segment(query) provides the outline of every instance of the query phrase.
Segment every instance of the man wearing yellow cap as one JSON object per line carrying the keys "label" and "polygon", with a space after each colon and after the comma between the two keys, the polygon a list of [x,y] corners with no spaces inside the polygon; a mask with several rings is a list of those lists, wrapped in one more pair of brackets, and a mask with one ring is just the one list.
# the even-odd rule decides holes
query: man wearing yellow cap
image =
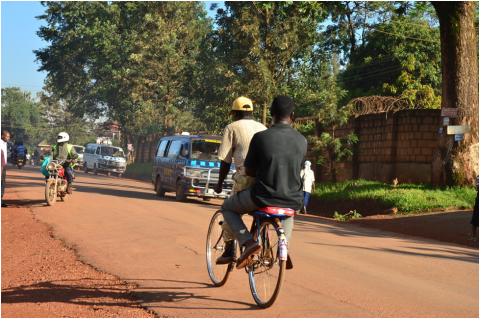
{"label": "man wearing yellow cap", "polygon": [[[250,189],[255,182],[255,178],[246,175],[244,164],[252,137],[258,132],[266,130],[264,125],[255,121],[251,118],[253,114],[253,104],[251,100],[245,97],[238,97],[233,103],[231,111],[229,115],[233,117],[233,122],[225,127],[222,142],[218,154],[221,163],[218,184],[214,187],[214,191],[218,193],[222,192],[222,187],[224,180],[228,173],[232,162],[232,157],[235,165],[236,172],[234,176],[234,185],[231,193],[232,195],[246,189]],[[220,257],[219,263],[228,263],[235,260],[234,253],[235,247],[234,242],[235,238],[233,233],[224,222],[224,239],[226,243],[226,251],[225,258]]]}

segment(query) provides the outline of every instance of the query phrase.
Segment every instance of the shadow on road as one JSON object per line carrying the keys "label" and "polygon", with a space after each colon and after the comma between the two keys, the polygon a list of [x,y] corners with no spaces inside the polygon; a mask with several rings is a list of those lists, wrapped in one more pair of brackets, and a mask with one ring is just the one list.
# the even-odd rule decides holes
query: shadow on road
{"label": "shadow on road", "polygon": [[[440,249],[439,250],[431,249],[429,250],[450,254],[463,255],[461,256],[451,256],[433,253],[415,252],[397,249],[381,248],[375,248],[361,247],[355,246],[355,247],[344,245],[335,245],[318,243],[308,242],[307,244],[326,246],[348,248],[362,249],[363,250],[374,251],[392,253],[396,254],[423,257],[446,259],[475,263],[479,264],[479,258],[478,254],[474,253],[470,253],[463,251]],[[418,247],[408,247],[411,249],[415,249],[420,250]],[[427,250],[423,247],[420,247],[422,251]]]}
{"label": "shadow on road", "polygon": [[[18,287],[2,289],[1,295],[2,303],[8,304],[23,303],[46,303],[57,302],[100,307],[107,306],[136,307],[121,300],[128,298],[128,294],[123,290],[113,287],[107,287],[101,288],[91,287],[90,278],[84,278],[80,280],[85,282],[84,287],[78,285],[78,280],[75,280],[76,285],[72,286],[67,283],[72,280],[47,281],[29,285],[23,285]],[[171,289],[177,290],[188,289],[188,290],[201,288],[216,287],[212,284],[197,282],[157,279],[125,279],[128,281],[150,281],[194,284],[197,287],[142,287],[140,291],[134,291],[130,295],[135,298],[144,303],[171,302],[176,302],[189,299],[215,301],[221,302],[223,306],[215,307],[185,307],[185,303],[177,307],[162,305],[162,308],[203,309],[210,309],[229,310],[222,303],[240,304],[249,307],[242,310],[258,309],[258,305],[232,300],[219,299],[204,295],[199,295],[191,292],[163,291]],[[113,301],[106,303],[99,303],[97,298],[103,298]],[[229,308],[232,310],[240,310],[237,308]]]}
{"label": "shadow on road", "polygon": [[[169,282],[179,284],[193,284],[198,286],[193,286],[184,287],[180,286],[166,287],[154,287],[142,286],[140,291],[135,291],[133,296],[140,300],[141,300],[143,304],[147,303],[168,302],[176,302],[184,300],[193,299],[200,300],[217,301],[222,303],[222,306],[216,307],[209,306],[207,307],[185,307],[185,304],[176,307],[163,305],[160,307],[174,309],[178,308],[185,309],[207,309],[230,310],[245,310],[260,309],[255,303],[249,303],[233,300],[220,299],[188,292],[177,292],[167,291],[155,292],[155,290],[164,290],[171,289],[178,290],[189,289],[187,290],[206,288],[218,288],[210,283],[162,279],[125,279],[123,280],[137,282],[143,281],[148,282],[152,281],[161,282]],[[241,305],[248,306],[248,308],[241,309],[237,308],[230,308],[223,306],[224,303],[236,304]]]}
{"label": "shadow on road", "polygon": [[36,284],[20,286],[13,288],[3,288],[1,294],[2,303],[43,303],[60,302],[81,305],[102,306],[96,298],[107,298],[113,302],[102,304],[105,306],[114,306],[129,307],[127,303],[121,301],[128,298],[128,294],[123,290],[112,287],[98,288],[94,286],[90,287],[91,283],[87,283],[90,279],[82,279],[85,283],[86,288],[77,285],[72,286],[61,282],[57,283],[50,281],[41,282]]}

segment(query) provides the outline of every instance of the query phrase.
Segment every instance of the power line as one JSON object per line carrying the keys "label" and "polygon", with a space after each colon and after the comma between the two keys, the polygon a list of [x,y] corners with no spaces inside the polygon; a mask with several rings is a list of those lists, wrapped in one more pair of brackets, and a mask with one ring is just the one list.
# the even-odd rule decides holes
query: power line
{"label": "power line", "polygon": [[410,37],[404,35],[391,33],[382,31],[375,29],[369,29],[376,32],[379,32],[391,35],[402,37],[406,38],[411,39],[422,41],[437,43],[440,43],[440,41],[435,41],[426,39],[422,39],[418,38]]}
{"label": "power line", "polygon": [[377,76],[383,74],[394,72],[400,70],[400,68],[393,70],[377,74],[364,77],[360,77],[362,78],[347,81],[343,81],[339,80],[339,82],[346,83],[354,81],[357,81],[367,78],[374,76]]}
{"label": "power line", "polygon": [[381,69],[376,70],[372,72],[369,72],[361,74],[355,75],[345,78],[342,79],[344,80],[351,79],[353,78],[360,77],[360,78],[365,75],[368,75],[382,71],[394,68],[397,68],[402,65],[400,64]]}
{"label": "power line", "polygon": [[366,66],[370,66],[378,64],[385,63],[396,58],[397,57],[386,56],[370,62],[367,62],[361,65],[350,67],[346,66],[348,70],[352,70],[365,67]]}

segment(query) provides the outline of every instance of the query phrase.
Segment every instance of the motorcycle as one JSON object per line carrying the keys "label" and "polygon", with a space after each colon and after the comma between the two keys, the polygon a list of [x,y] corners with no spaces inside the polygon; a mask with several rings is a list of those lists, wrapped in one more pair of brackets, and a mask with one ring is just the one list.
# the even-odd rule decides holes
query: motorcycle
{"label": "motorcycle", "polygon": [[17,155],[17,161],[16,163],[19,169],[21,169],[24,165],[25,167],[25,163],[26,161],[25,156],[19,155]]}
{"label": "motorcycle", "polygon": [[56,161],[58,160],[52,160],[46,165],[46,169],[47,169],[50,175],[46,181],[45,190],[45,198],[48,206],[55,205],[58,196],[62,201],[66,201],[67,191],[67,187],[68,185],[67,178],[63,164],[71,162],[67,160]]}

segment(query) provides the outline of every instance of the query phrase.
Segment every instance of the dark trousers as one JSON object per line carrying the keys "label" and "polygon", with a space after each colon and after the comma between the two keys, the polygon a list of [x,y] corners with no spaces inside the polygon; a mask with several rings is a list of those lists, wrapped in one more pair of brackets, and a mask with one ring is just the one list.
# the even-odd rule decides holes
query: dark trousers
{"label": "dark trousers", "polygon": [[3,201],[3,199],[6,183],[6,164],[3,168],[2,172],[1,185],[1,197]]}
{"label": "dark trousers", "polygon": [[67,180],[68,184],[74,183],[73,182],[73,172],[71,167],[66,167],[65,170],[65,175],[67,176]]}

